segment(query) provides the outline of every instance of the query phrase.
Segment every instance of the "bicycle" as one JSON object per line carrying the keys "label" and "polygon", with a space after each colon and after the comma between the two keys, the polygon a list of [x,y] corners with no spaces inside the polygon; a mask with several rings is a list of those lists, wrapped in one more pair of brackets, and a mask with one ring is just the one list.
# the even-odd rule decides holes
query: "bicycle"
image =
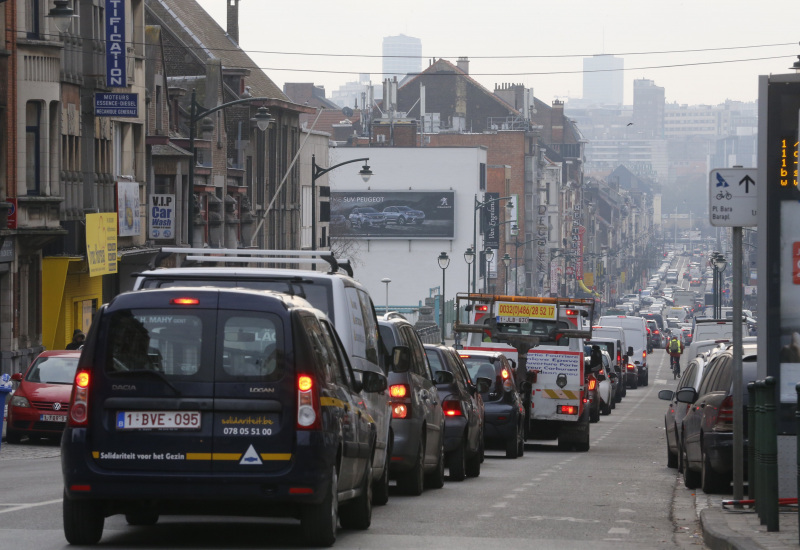
{"label": "bicycle", "polygon": [[730,192],[726,191],[724,193],[721,191],[716,195],[716,199],[719,200],[725,199],[730,200],[732,199],[732,196]]}
{"label": "bicycle", "polygon": [[670,361],[671,367],[673,374],[673,379],[677,379],[680,375],[680,356],[670,356]]}

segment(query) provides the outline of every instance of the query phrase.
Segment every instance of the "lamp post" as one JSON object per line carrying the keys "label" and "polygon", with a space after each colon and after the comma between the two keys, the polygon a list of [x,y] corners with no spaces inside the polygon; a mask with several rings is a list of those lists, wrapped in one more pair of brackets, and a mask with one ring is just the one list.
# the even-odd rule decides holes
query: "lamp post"
{"label": "lamp post", "polygon": [[[515,286],[514,284],[515,295],[519,295],[518,288],[518,279],[519,281],[518,272],[518,253],[519,247],[523,246],[532,242],[539,240],[540,239],[534,238],[524,241],[519,241],[517,238],[517,234],[514,234],[515,239],[513,243],[515,247],[514,266],[515,264]],[[512,235],[513,233],[513,227],[512,229]]]}
{"label": "lamp post", "polygon": [[316,215],[316,182],[318,178],[335,169],[344,165],[359,162],[365,162],[362,168],[358,173],[366,184],[374,173],[370,169],[369,165],[365,164],[369,161],[369,158],[358,158],[342,162],[328,168],[323,168],[316,164],[315,155],[312,155],[311,202],[311,228],[312,238],[311,249],[316,251],[317,247],[316,224],[317,224]]}
{"label": "lamp post", "polygon": [[440,303],[441,335],[441,342],[443,346],[445,343],[445,277],[446,270],[450,263],[450,259],[446,252],[441,252],[437,259],[439,266],[442,270],[442,291]]}
{"label": "lamp post", "polygon": [[[210,108],[205,108],[199,105],[196,100],[196,89],[192,89],[189,124],[189,147],[191,155],[189,170],[188,224],[188,230],[187,241],[190,247],[193,247],[194,191],[194,186],[196,159],[195,141],[196,127],[198,121],[213,113],[234,105],[258,102],[268,102],[271,98],[261,97],[255,98],[251,97],[232,101]],[[254,117],[260,131],[266,131],[273,120],[267,108],[261,105]]]}
{"label": "lamp post", "polygon": [[[505,207],[508,211],[509,217],[514,208],[513,201],[513,197],[508,196],[504,197],[500,197],[482,202],[478,200],[477,195],[475,195],[474,202],[474,213],[473,236],[473,250],[477,250],[477,218],[478,212],[491,203],[507,200]],[[476,292],[477,280],[477,262],[473,268],[472,292]]]}
{"label": "lamp post", "polygon": [[714,269],[718,272],[717,279],[717,300],[716,298],[717,306],[717,311],[715,311],[715,318],[722,318],[721,310],[722,308],[722,296],[723,278],[722,274],[727,266],[727,261],[722,253],[718,253],[714,260]]}
{"label": "lamp post", "polygon": [[502,258],[502,261],[505,267],[505,295],[508,295],[508,281],[509,267],[511,260],[510,255],[506,252]]}
{"label": "lamp post", "polygon": [[69,28],[73,20],[74,20],[78,17],[72,8],[68,7],[70,1],[66,0],[54,0],[54,7],[50,9],[49,13],[46,17],[50,19],[56,28],[61,33],[65,33]]}
{"label": "lamp post", "polygon": [[392,280],[389,278],[382,278],[380,282],[385,283],[386,287],[386,291],[385,308],[384,314],[387,314],[389,310],[389,284]]}
{"label": "lamp post", "polygon": [[484,281],[485,283],[484,288],[484,292],[488,295],[489,285],[488,283],[489,281],[490,266],[495,254],[491,248],[487,247],[484,252],[484,257],[486,261],[486,269]]}
{"label": "lamp post", "polygon": [[464,254],[464,259],[468,266],[467,273],[468,278],[467,281],[467,292],[470,293],[470,275],[471,265],[475,258],[475,249],[471,246],[467,248]]}

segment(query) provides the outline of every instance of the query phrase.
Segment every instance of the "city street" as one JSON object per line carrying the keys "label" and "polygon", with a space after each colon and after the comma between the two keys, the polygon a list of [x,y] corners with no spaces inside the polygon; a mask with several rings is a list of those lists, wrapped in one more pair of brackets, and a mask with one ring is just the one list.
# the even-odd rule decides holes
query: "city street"
{"label": "city street", "polygon": [[[651,384],[647,387],[631,390],[613,412],[592,426],[590,453],[559,453],[553,444],[527,444],[524,457],[508,461],[500,451],[489,451],[479,478],[447,483],[442,490],[426,490],[421,497],[392,496],[388,505],[374,508],[372,525],[367,532],[340,531],[335,548],[401,547],[406,548],[530,548],[534,540],[536,548],[701,548],[690,491],[685,490],[676,471],[667,468],[663,421],[665,403],[656,397],[658,390],[673,386],[665,352],[657,349],[651,356]],[[0,514],[0,547],[18,550],[50,550],[67,546],[62,530],[59,449],[55,443],[24,443],[17,445],[3,443],[0,449],[0,464],[4,478]],[[291,521],[230,518],[164,517],[153,527],[129,527],[122,515],[106,519],[106,530],[99,546],[118,548],[272,548],[299,547],[299,526]]]}

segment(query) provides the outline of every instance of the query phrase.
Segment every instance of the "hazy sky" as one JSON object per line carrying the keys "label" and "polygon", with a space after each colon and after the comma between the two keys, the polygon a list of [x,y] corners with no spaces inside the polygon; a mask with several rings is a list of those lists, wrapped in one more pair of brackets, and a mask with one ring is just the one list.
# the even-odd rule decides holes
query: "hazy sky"
{"label": "hazy sky", "polygon": [[[402,34],[422,39],[423,69],[432,57],[455,61],[458,56],[470,57],[470,75],[492,91],[496,83],[522,83],[544,102],[582,96],[582,57],[600,53],[614,54],[624,58],[625,104],[632,103],[632,80],[645,77],[664,87],[667,102],[685,104],[717,104],[728,99],[750,101],[758,98],[758,74],[787,73],[800,54],[800,0],[694,0],[690,1],[616,0],[563,0],[543,2],[516,0],[404,0],[400,2],[370,2],[347,0],[310,0],[286,3],[263,0],[240,0],[240,44],[280,87],[286,82],[312,82],[325,87],[328,96],[344,82],[357,80],[358,73],[370,73],[374,85],[382,81],[381,45],[383,37]],[[199,0],[200,4],[225,28],[227,0]],[[277,52],[326,55],[286,55]]]}

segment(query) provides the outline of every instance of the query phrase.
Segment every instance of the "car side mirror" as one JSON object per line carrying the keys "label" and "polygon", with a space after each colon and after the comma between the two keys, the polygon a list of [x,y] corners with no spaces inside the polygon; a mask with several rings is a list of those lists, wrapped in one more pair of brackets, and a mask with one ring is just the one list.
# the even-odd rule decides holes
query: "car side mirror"
{"label": "car side mirror", "polygon": [[371,371],[364,371],[362,375],[362,391],[369,393],[380,393],[386,390],[388,386],[387,378],[383,374]]}
{"label": "car side mirror", "polygon": [[670,401],[673,399],[674,393],[672,390],[668,390],[667,389],[659,391],[658,396],[659,399],[664,400]]}
{"label": "car side mirror", "polygon": [[441,370],[434,373],[434,380],[436,384],[452,384],[454,381],[454,374],[448,371]]}
{"label": "car side mirror", "polygon": [[15,373],[11,375],[10,379],[13,381],[21,382],[23,378],[23,374],[21,373]]}
{"label": "car side mirror", "polygon": [[492,380],[488,378],[482,377],[478,377],[477,380],[476,386],[478,393],[484,393],[488,392],[492,385]]}
{"label": "car side mirror", "polygon": [[698,396],[697,391],[693,388],[684,388],[677,391],[675,397],[678,402],[691,404],[695,402]]}
{"label": "car side mirror", "polygon": [[410,369],[411,359],[411,349],[407,346],[395,346],[392,351],[392,359],[391,370],[396,373],[405,373]]}

